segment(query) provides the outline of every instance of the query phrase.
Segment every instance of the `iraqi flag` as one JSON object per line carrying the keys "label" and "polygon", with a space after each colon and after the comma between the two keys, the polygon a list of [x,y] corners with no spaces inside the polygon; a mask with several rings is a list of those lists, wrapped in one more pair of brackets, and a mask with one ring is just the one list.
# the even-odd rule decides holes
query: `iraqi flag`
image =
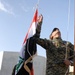
{"label": "iraqi flag", "polygon": [[32,37],[36,32],[37,22],[38,12],[37,8],[36,10],[33,17],[31,24],[28,31],[24,40],[23,44],[25,44],[28,38]]}
{"label": "iraqi flag", "polygon": [[[36,34],[37,21],[38,13],[38,9],[36,9],[36,10],[33,17],[31,24],[26,35],[24,39],[22,48],[20,53],[19,60],[16,66],[15,75],[34,75],[34,71],[33,64],[32,57],[36,52],[37,51],[35,42],[31,40],[31,38],[29,37],[31,37],[35,34]],[[27,61],[29,62],[25,64],[26,61]],[[30,59],[32,60],[29,60]]]}
{"label": "iraqi flag", "polygon": [[[37,27],[38,9],[37,8],[34,14],[31,24],[24,40],[23,45],[26,45],[26,49],[25,49],[25,62],[27,60],[30,58],[36,53],[37,49],[36,49],[36,45],[34,41],[31,41],[30,37],[32,37],[34,34],[36,34],[36,27]],[[33,61],[31,59],[32,63],[29,63],[26,65],[30,69],[30,74],[29,75],[34,75]],[[30,48],[28,49],[28,48]],[[28,47],[28,48],[27,48]],[[34,53],[34,54],[33,53]],[[27,75],[27,74],[26,74]]]}

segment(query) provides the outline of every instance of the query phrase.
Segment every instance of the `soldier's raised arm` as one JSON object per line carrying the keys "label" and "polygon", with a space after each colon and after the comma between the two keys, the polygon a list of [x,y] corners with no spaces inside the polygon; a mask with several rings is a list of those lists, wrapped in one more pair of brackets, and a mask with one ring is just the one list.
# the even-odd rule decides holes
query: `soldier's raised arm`
{"label": "soldier's raised arm", "polygon": [[32,40],[36,42],[36,43],[46,49],[49,49],[49,47],[52,47],[48,45],[53,45],[51,41],[50,43],[50,40],[39,38],[40,36],[42,23],[43,21],[43,15],[41,14],[38,18],[37,22],[36,33],[32,38]]}
{"label": "soldier's raised arm", "polygon": [[36,33],[34,36],[38,38],[39,36],[40,38],[41,28],[43,20],[43,15],[42,14],[38,17],[37,22]]}

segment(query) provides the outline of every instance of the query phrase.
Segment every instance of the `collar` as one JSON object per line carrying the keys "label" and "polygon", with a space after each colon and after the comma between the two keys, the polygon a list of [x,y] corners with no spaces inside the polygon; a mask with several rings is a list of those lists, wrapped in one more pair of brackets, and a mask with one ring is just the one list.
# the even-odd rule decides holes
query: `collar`
{"label": "collar", "polygon": [[51,41],[62,41],[62,39],[60,38],[56,38]]}

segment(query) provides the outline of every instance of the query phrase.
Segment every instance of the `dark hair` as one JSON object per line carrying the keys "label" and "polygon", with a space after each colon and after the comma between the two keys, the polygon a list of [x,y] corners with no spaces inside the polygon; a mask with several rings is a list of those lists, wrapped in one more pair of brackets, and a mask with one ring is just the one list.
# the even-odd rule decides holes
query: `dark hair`
{"label": "dark hair", "polygon": [[58,28],[54,28],[52,32],[52,33],[57,30],[60,30]]}
{"label": "dark hair", "polygon": [[52,33],[57,30],[59,30],[59,28],[54,28],[51,33],[50,35],[50,39],[53,39],[53,37],[51,37]]}

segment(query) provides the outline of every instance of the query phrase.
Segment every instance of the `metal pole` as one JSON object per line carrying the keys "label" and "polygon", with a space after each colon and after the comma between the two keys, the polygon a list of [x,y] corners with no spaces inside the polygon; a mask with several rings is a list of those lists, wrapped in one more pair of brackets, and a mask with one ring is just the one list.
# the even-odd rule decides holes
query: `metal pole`
{"label": "metal pole", "polygon": [[75,75],[75,0],[74,1],[74,75]]}

